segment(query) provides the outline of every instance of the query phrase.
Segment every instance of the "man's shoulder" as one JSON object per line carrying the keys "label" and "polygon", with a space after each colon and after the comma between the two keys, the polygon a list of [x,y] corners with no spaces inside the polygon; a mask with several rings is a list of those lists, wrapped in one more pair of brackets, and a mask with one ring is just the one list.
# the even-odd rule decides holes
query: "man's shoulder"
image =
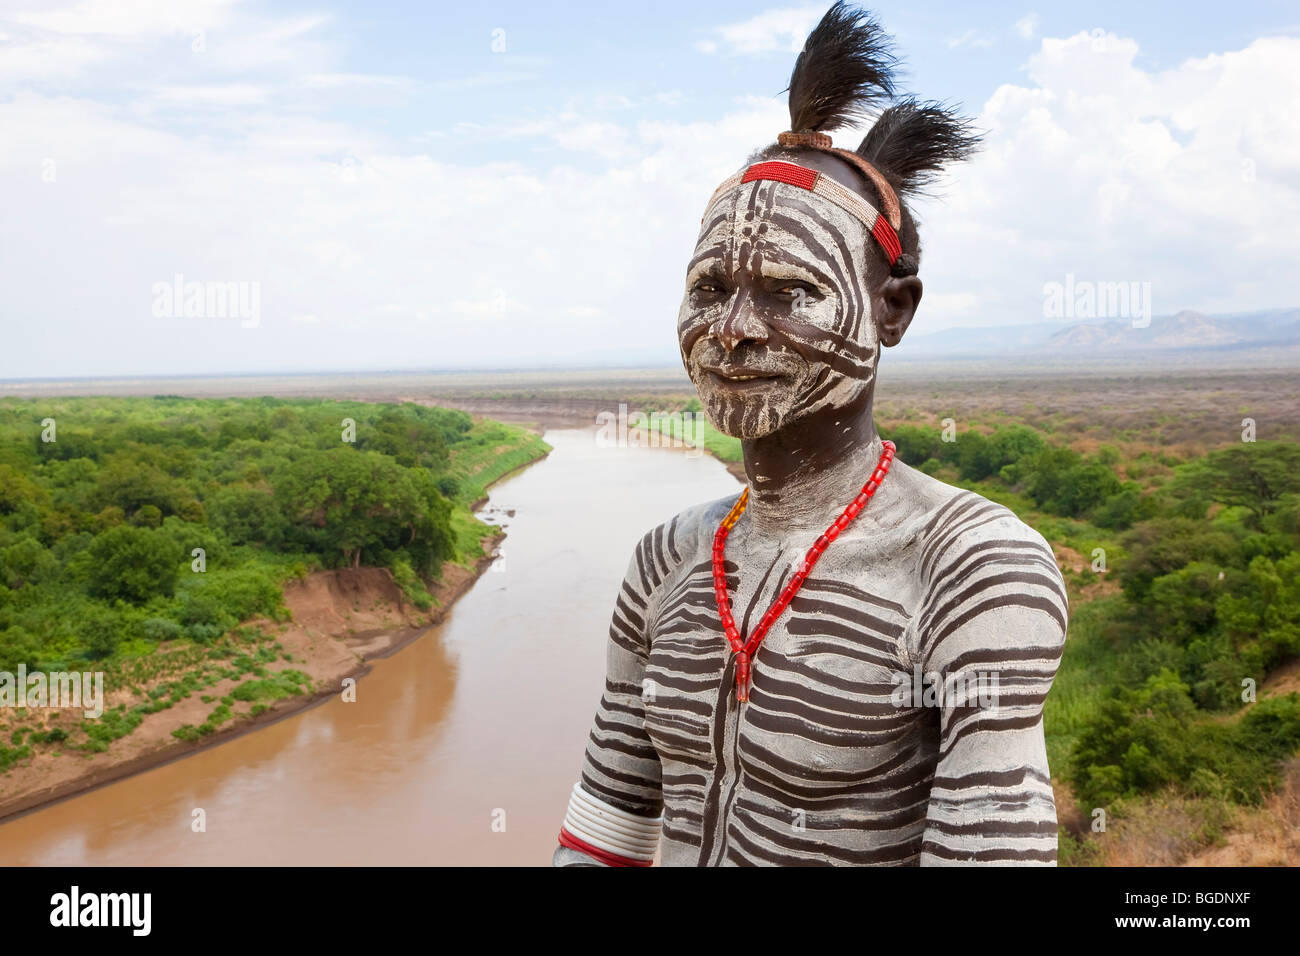
{"label": "man's shoulder", "polygon": [[701,553],[708,553],[716,529],[735,503],[740,493],[738,489],[733,494],[689,507],[645,532],[638,545],[638,556],[643,564],[649,562],[655,564],[662,576],[675,566]]}
{"label": "man's shoulder", "polygon": [[1007,508],[976,493],[930,480],[942,489],[930,489],[934,496],[919,538],[919,574],[925,590],[917,618],[918,654],[928,661],[1003,663],[1020,660],[1026,668],[1038,660],[1045,672],[1054,670],[1063,644],[1068,618],[1068,596],[1053,550],[1041,534]]}
{"label": "man's shoulder", "polygon": [[914,489],[918,506],[920,572],[924,581],[937,585],[951,574],[977,564],[993,563],[1007,567],[1042,568],[1059,578],[1059,571],[1052,548],[1040,533],[1022,520],[1009,508],[972,491],[948,485],[916,471],[918,478]]}
{"label": "man's shoulder", "polygon": [[726,496],[697,504],[682,511],[658,527],[666,531],[670,529],[678,540],[685,542],[703,543],[707,546],[720,524],[735,504],[744,488],[740,488]]}

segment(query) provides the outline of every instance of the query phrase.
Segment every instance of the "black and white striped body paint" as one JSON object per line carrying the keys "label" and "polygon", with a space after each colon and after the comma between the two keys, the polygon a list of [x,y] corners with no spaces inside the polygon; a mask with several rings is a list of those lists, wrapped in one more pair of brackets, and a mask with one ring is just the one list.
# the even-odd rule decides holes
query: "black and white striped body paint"
{"label": "black and white striped body paint", "polygon": [[[713,534],[735,497],[688,509],[643,537],[629,564],[609,630],[607,679],[583,762],[579,786],[593,800],[651,823],[662,812],[661,861],[666,865],[1053,864],[1056,858],[1056,818],[1042,729],[1042,707],[1062,653],[1067,609],[1062,579],[1047,542],[1008,510],[897,462],[870,505],[830,547],[755,656],[750,703],[736,703],[733,657],[721,630],[712,589],[710,557]],[[760,181],[742,186],[707,211],[689,274],[679,324],[682,358],[716,427],[744,440],[751,504],[728,537],[726,570],[736,621],[745,636],[781,591],[805,551],[859,489],[881,452],[869,417],[880,343],[870,294],[886,270],[863,225],[831,203],[785,184]],[[564,865],[591,863],[584,853],[561,846],[554,862]]]}

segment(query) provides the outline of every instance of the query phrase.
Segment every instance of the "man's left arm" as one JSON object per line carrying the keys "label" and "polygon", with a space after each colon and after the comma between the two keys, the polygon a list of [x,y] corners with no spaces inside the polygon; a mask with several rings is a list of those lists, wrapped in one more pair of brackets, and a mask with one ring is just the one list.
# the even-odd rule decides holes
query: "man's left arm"
{"label": "man's left arm", "polygon": [[940,704],[939,758],[928,807],[920,865],[1000,864],[1005,865],[1055,865],[1057,857],[1057,820],[1044,740],[1043,705],[1060,661],[1067,623],[1067,597],[1052,551],[1039,534],[1013,519],[981,528],[977,539],[966,536],[938,560],[931,574],[931,597],[922,632],[921,660],[925,673],[940,675],[946,693]]}

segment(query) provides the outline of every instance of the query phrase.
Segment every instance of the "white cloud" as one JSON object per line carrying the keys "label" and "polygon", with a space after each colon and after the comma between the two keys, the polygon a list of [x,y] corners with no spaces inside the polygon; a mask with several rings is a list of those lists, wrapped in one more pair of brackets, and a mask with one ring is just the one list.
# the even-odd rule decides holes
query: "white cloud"
{"label": "white cloud", "polygon": [[1300,101],[1300,78],[1291,66],[1300,55],[1300,38],[1261,38],[1242,50],[1188,61],[1162,72],[1149,73],[1136,66],[1138,45],[1130,39],[1103,32],[1043,40],[1028,65],[1028,84],[1001,86],[987,102],[976,123],[989,131],[985,151],[957,174],[946,202],[921,205],[926,252],[922,275],[943,275],[946,286],[977,295],[984,321],[1017,321],[1041,316],[1042,285],[1066,276],[1103,281],[1151,281],[1156,314],[1187,308],[1224,311],[1290,305],[1300,301],[1300,281],[1291,265],[1300,254],[1300,233],[1291,226],[1300,214],[1300,115],[1288,105]]}
{"label": "white cloud", "polygon": [[159,87],[149,92],[150,98],[158,105],[193,107],[200,106],[246,106],[265,103],[270,93],[267,89],[250,84],[195,84],[191,85]]}
{"label": "white cloud", "polygon": [[[714,123],[641,122],[615,129],[635,150],[626,158],[601,161],[597,152],[582,155],[583,171],[558,158],[537,169],[517,163],[454,164],[403,151],[344,127],[300,117],[276,116],[229,143],[146,127],[105,107],[67,98],[22,93],[0,107],[0,140],[16,145],[0,155],[0,177],[23,183],[0,223],[0,276],[15,347],[0,353],[0,376],[176,370],[423,366],[495,361],[517,364],[653,349],[670,361],[683,274],[705,201],[720,180],[783,126],[783,109],[775,100],[743,104]],[[180,272],[190,281],[258,281],[262,319],[255,330],[231,322],[153,319],[149,312],[151,286]],[[47,155],[57,159],[57,181],[41,183],[41,162]]]}
{"label": "white cloud", "polygon": [[927,314],[940,314],[952,317],[969,315],[973,313],[980,303],[978,296],[970,292],[953,292],[931,291],[931,287],[927,286],[923,297],[924,307]]}
{"label": "white cloud", "polygon": [[17,9],[4,17],[14,22],[65,35],[130,37],[134,39],[192,32],[224,22],[230,10],[238,5],[238,0],[186,0],[182,4],[172,0],[82,0],[76,3],[57,5],[49,3],[34,4],[28,9]]}
{"label": "white cloud", "polygon": [[714,53],[723,48],[730,54],[747,55],[777,51],[786,52],[800,52],[808,34],[825,12],[824,6],[811,6],[768,10],[747,20],[722,26],[715,30],[710,38],[697,42],[696,48],[705,53]]}
{"label": "white cloud", "polygon": [[319,73],[303,76],[299,82],[304,86],[317,89],[336,89],[352,87],[379,87],[389,89],[409,89],[412,85],[410,78],[375,74],[339,73]]}
{"label": "white cloud", "polygon": [[1032,40],[1037,34],[1039,23],[1039,18],[1037,12],[1031,12],[1015,22],[1014,28],[1017,34],[1023,39],[1028,40]]}
{"label": "white cloud", "polygon": [[102,45],[80,37],[73,37],[38,35],[28,31],[8,35],[0,45],[0,78],[11,81],[22,79],[55,80],[78,75],[89,67],[106,59],[110,53]]}
{"label": "white cloud", "polygon": [[993,39],[985,32],[972,28],[955,37],[950,38],[947,42],[948,48],[953,49],[966,47],[973,48],[985,48],[993,46]]}
{"label": "white cloud", "polygon": [[[6,344],[0,351],[0,376],[543,363],[644,354],[649,347],[671,361],[681,284],[705,201],[719,181],[786,125],[781,99],[753,96],[700,123],[652,119],[608,93],[545,115],[427,134],[433,144],[445,133],[475,147],[476,158],[444,159],[351,122],[330,122],[279,105],[274,84],[240,74],[190,86],[151,87],[125,108],[76,95],[21,89],[0,104],[0,178],[11,185],[0,227]],[[1041,317],[1043,284],[1073,274],[1080,279],[1152,281],[1155,312],[1190,307],[1234,311],[1300,302],[1294,263],[1300,250],[1300,124],[1297,38],[1273,38],[1154,73],[1139,68],[1134,41],[1104,33],[1042,39],[1020,83],[1001,86],[978,113],[988,146],[976,161],[956,171],[945,202],[920,202],[926,289],[916,328],[929,331],[953,323],[1025,321]],[[155,319],[150,312],[150,287],[180,272],[189,280],[260,282],[261,323]],[[149,105],[203,102],[228,108],[204,112],[202,126],[158,122]],[[297,76],[339,75],[331,57],[310,44],[296,48]],[[276,25],[250,21],[243,28],[264,36]],[[356,84],[320,85],[322,99]],[[212,53],[238,40],[229,35],[209,47]]]}
{"label": "white cloud", "polygon": [[566,149],[593,154],[612,159],[629,154],[629,131],[623,126],[607,122],[582,122],[566,126],[555,131],[553,135],[554,141]]}
{"label": "white cloud", "polygon": [[312,74],[327,76],[332,56],[321,34],[331,18],[318,14],[269,19],[248,9],[238,0],[83,0],[73,4],[40,5],[21,0],[0,9],[0,79],[46,83],[79,80],[88,87],[104,74],[93,72],[115,66],[129,72],[147,62],[161,74],[165,65],[183,66],[188,70],[247,74],[251,71],[280,71],[285,81]]}

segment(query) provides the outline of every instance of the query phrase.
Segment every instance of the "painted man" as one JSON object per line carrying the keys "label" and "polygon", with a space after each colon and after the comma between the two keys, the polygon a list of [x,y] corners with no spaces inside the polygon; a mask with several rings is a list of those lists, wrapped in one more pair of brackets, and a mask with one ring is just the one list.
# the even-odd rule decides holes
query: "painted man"
{"label": "painted man", "polygon": [[[897,462],[873,425],[873,395],[881,348],[899,344],[922,298],[918,233],[905,201],[949,162],[967,156],[977,144],[967,124],[942,105],[895,98],[888,39],[869,17],[837,3],[810,35],[789,83],[791,130],[718,189],[705,210],[677,326],[683,360],[712,424],[742,441],[748,486],[741,495],[689,509],[647,534],[634,552],[612,617],[605,687],[553,859],[556,865],[649,865],[657,851],[664,865],[1055,864],[1057,827],[1042,725],[1042,707],[1059,662],[1066,626],[1066,596],[1053,553],[1041,536],[1005,508]],[[826,134],[886,105],[856,152],[834,150]]]}

